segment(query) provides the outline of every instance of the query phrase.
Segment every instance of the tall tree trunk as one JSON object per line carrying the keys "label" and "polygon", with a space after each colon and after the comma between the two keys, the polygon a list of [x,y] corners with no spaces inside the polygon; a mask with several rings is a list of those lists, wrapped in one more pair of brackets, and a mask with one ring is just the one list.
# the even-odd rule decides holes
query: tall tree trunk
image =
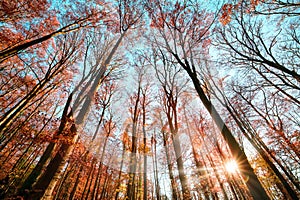
{"label": "tall tree trunk", "polygon": [[99,200],[100,200],[104,199],[107,192],[107,190],[109,178],[111,175],[108,175],[108,167],[106,167],[106,174],[104,182],[102,187],[101,194]]}
{"label": "tall tree trunk", "polygon": [[[93,192],[93,196],[97,199],[98,199],[99,191],[100,191],[101,181],[103,173],[102,171],[102,167],[106,168],[107,171],[107,166],[105,166],[103,165],[104,161],[105,151],[106,151],[107,141],[110,133],[109,131],[105,137],[104,143],[102,148],[101,157],[99,163],[99,169],[97,177],[97,181],[95,183],[95,187]],[[94,195],[95,192],[95,197]]]}
{"label": "tall tree trunk", "polygon": [[[29,192],[32,188],[32,186],[35,182],[37,178],[41,173],[43,168],[48,161],[52,154],[52,153],[57,145],[56,143],[52,142],[50,142],[42,156],[37,164],[28,177],[27,177],[19,191],[19,195],[24,196],[22,195],[27,195],[23,192],[26,190],[29,190]],[[73,94],[72,92],[69,96],[63,111],[62,117],[61,119],[59,128],[57,134],[54,136],[58,136],[62,134],[64,130],[67,123],[67,121],[70,116],[67,115],[69,109]]]}
{"label": "tall tree trunk", "polygon": [[204,166],[199,159],[198,153],[197,153],[193,143],[192,140],[190,140],[192,145],[192,152],[193,156],[197,169],[196,168],[198,176],[201,187],[201,192],[204,194],[205,200],[209,200],[209,193],[208,188],[207,181],[203,181],[200,179],[205,179],[203,178],[207,176],[206,170],[205,172],[204,168],[203,170]]}
{"label": "tall tree trunk", "polygon": [[176,160],[177,168],[178,166],[179,175],[179,179],[182,187],[182,191],[183,199],[187,199],[185,200],[191,199],[191,197],[190,192],[188,187],[188,183],[184,170],[182,154],[182,152],[179,140],[178,134],[176,131],[175,133],[171,131],[172,137],[173,146],[175,151]]}
{"label": "tall tree trunk", "polygon": [[157,156],[157,152],[156,141],[155,140],[153,141],[154,147],[154,154],[153,159],[154,163],[153,168],[154,166],[154,172],[155,184],[156,198],[159,200],[161,199],[160,194],[161,194],[160,189],[160,187],[158,177],[158,167]]}
{"label": "tall tree trunk", "polygon": [[[77,174],[75,182],[73,187],[71,191],[69,199],[72,200],[74,199],[77,188],[80,181],[81,176],[82,172],[83,174],[84,164],[80,164],[80,168],[78,174]],[[83,157],[83,162],[85,163],[87,162],[87,158],[89,153],[89,151],[86,151]]]}
{"label": "tall tree trunk", "polygon": [[268,200],[270,199],[267,194],[254,172],[253,169],[249,163],[245,154],[240,147],[238,143],[231,132],[226,125],[213,105],[209,100],[205,94],[202,88],[199,80],[197,76],[197,73],[194,66],[192,66],[193,70],[191,68],[187,60],[186,59],[184,64],[179,57],[175,54],[173,54],[179,63],[186,71],[190,77],[198,94],[200,99],[207,110],[210,114],[215,123],[223,136],[229,147],[234,158],[237,162],[240,168],[241,173],[251,194],[255,200],[259,200],[263,199]]}
{"label": "tall tree trunk", "polygon": [[172,164],[170,158],[169,152],[167,144],[168,143],[167,139],[168,140],[166,135],[164,131],[162,131],[163,137],[163,143],[166,155],[168,169],[169,173],[169,177],[171,181],[172,195],[172,199],[175,200],[179,199],[178,195],[177,194],[177,184],[175,178],[173,174]]}
{"label": "tall tree trunk", "polygon": [[132,135],[132,141],[130,158],[129,175],[129,180],[127,190],[127,198],[130,200],[134,200],[135,194],[135,189],[136,189],[135,185],[136,173],[137,159],[136,155],[137,151],[137,128],[137,124],[133,124]]}
{"label": "tall tree trunk", "polygon": [[143,191],[142,186],[143,182],[142,169],[142,161],[141,156],[138,156],[138,163],[137,176],[138,174],[137,179],[137,184],[136,195],[135,199],[141,200],[143,197]]}
{"label": "tall tree trunk", "polygon": [[271,156],[291,181],[300,190],[300,189],[299,185],[295,182],[293,178],[289,176],[289,174],[285,169],[269,151],[268,147],[254,134],[252,132],[253,128],[249,127],[246,127],[250,125],[245,122],[243,124],[243,120],[238,112],[233,106],[228,104],[228,99],[221,93],[224,99],[224,102],[219,99],[218,100],[227,110],[230,114],[238,126],[240,130],[243,134],[262,157],[270,168],[279,179],[281,184],[284,186],[280,187],[282,191],[284,194],[289,196],[289,198],[294,199],[298,198],[296,193],[295,191],[288,183],[281,173],[273,163],[270,159],[269,156]]}
{"label": "tall tree trunk", "polygon": [[201,192],[203,193],[205,200],[209,200],[208,188],[207,181],[202,181],[201,179],[207,175],[206,171],[202,169],[205,167],[204,166],[200,161],[198,157],[199,157],[195,147],[191,133],[189,122],[186,112],[186,109],[184,109],[184,113],[185,121],[187,125],[187,131],[190,141],[191,144],[193,157],[196,165],[197,174],[200,182],[201,188]]}
{"label": "tall tree trunk", "polygon": [[[95,182],[92,190],[91,199],[97,199],[97,190],[100,184],[101,179],[102,169],[103,167],[101,162],[99,162],[98,170],[96,176]],[[88,198],[88,194],[86,198],[87,200]]]}
{"label": "tall tree trunk", "polygon": [[[46,169],[46,170],[39,180],[37,182],[34,187],[34,189],[37,193],[32,195],[30,199],[46,199],[44,200],[51,198],[53,190],[58,180],[61,178],[60,175],[67,161],[67,159],[72,152],[74,147],[74,145],[77,141],[78,136],[76,132],[77,132],[75,125],[74,123],[71,128],[71,136],[75,135],[70,142],[70,144],[68,143],[63,143],[58,151],[50,162]],[[44,196],[43,198],[41,197]]]}
{"label": "tall tree trunk", "polygon": [[[73,23],[65,26],[56,31],[49,34],[33,40],[26,42],[22,44],[17,45],[7,49],[0,51],[0,63],[1,63],[8,58],[18,54],[19,52],[35,45],[41,43],[50,39],[58,35],[65,34],[75,30],[79,30],[82,26],[81,24],[87,20],[87,18],[82,18],[84,19],[80,19]],[[74,26],[77,25],[79,26],[77,28],[71,27]]]}
{"label": "tall tree trunk", "polygon": [[[228,198],[229,200],[228,195],[225,189],[224,185],[221,180],[220,177],[218,170],[216,169],[217,167],[214,162],[211,156],[212,155],[207,155],[207,159],[209,162],[211,167],[212,167],[214,174],[216,177],[217,181],[220,186],[222,193],[224,197],[222,197],[226,200],[228,200]],[[207,146],[206,148],[206,152],[208,150]],[[216,184],[215,182],[214,184]]]}
{"label": "tall tree trunk", "polygon": [[142,116],[142,122],[143,140],[143,159],[143,194],[143,200],[147,200],[147,195],[148,197],[147,190],[147,157],[148,153],[147,146],[147,136],[145,127],[146,125],[146,94],[144,93],[143,92],[142,110],[143,111]]}
{"label": "tall tree trunk", "polygon": [[129,180],[126,194],[128,199],[130,200],[134,200],[135,194],[135,188],[136,190],[135,183],[136,170],[137,162],[137,147],[138,143],[137,136],[137,130],[139,115],[139,104],[141,96],[141,88],[140,86],[141,82],[139,79],[138,88],[138,89],[135,101],[134,109],[132,115],[133,115],[132,118],[133,119],[132,124],[132,141],[130,158],[129,175]]}
{"label": "tall tree trunk", "polygon": [[126,145],[124,141],[123,142],[123,146],[122,155],[120,167],[118,178],[117,189],[116,195],[115,196],[115,200],[118,200],[118,195],[119,197],[121,183],[122,171],[124,160],[126,149]]}
{"label": "tall tree trunk", "polygon": [[[63,143],[60,148],[58,152],[49,164],[45,172],[36,185],[36,189],[39,192],[35,196],[39,198],[44,195],[44,198],[50,198],[55,185],[59,178],[65,163],[73,149],[79,133],[76,130],[76,126],[81,126],[85,120],[90,110],[93,96],[99,85],[106,71],[107,67],[120,44],[126,33],[127,32],[123,32],[118,39],[115,44],[110,53],[106,59],[95,77],[94,81],[92,85],[78,114],[76,118],[76,122],[71,126],[70,130],[71,134],[69,136],[71,143]],[[47,188],[47,193],[46,191]]]}
{"label": "tall tree trunk", "polygon": [[76,165],[72,165],[68,171],[68,169],[70,165],[70,162],[68,162],[66,168],[65,172],[63,173],[62,178],[60,181],[60,183],[57,189],[56,194],[53,199],[55,199],[53,200],[59,199],[60,196],[63,191],[64,191],[65,187],[65,182],[68,178],[70,175],[72,171],[73,167],[77,166]]}
{"label": "tall tree trunk", "polygon": [[[94,170],[96,166],[96,160],[95,156],[92,160],[90,169],[89,170],[88,175],[86,179],[86,183],[85,183],[81,198],[82,199],[88,199],[90,188],[93,180],[92,175],[94,172]],[[87,190],[87,194],[85,196],[85,194]]]}
{"label": "tall tree trunk", "polygon": [[[208,198],[209,200],[211,196],[212,199],[218,199],[217,192],[213,190],[213,187],[214,183],[212,179],[211,180],[210,176],[207,177],[207,181],[209,189],[210,190],[208,190],[206,195],[210,197]],[[199,155],[201,155],[201,160],[205,161],[203,160],[207,161],[202,163],[204,164],[203,165],[205,169],[205,173],[206,171],[208,175],[209,173],[209,168],[206,163],[207,162],[208,162],[207,159],[204,159],[204,153],[202,152],[201,151]]]}

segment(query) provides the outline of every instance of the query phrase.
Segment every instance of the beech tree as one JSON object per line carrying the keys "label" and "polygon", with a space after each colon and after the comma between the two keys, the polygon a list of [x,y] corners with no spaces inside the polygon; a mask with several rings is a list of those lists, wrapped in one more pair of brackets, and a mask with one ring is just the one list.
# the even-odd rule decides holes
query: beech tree
{"label": "beech tree", "polygon": [[140,105],[139,107],[141,95],[141,83],[143,74],[139,75],[138,82],[137,91],[134,96],[131,97],[132,104],[133,104],[131,108],[130,109],[132,121],[131,140],[131,146],[130,150],[131,154],[130,153],[129,173],[129,177],[127,191],[126,197],[130,199],[134,199],[135,198],[136,190],[136,174],[137,162],[138,134],[138,122],[141,114]]}
{"label": "beech tree", "polygon": [[[76,61],[80,52],[74,46],[80,46],[79,35],[74,34],[70,37],[68,36],[58,39],[56,44],[57,49],[53,47],[54,49],[48,53],[47,57],[24,67],[31,66],[31,72],[21,67],[19,72],[15,79],[8,80],[2,88],[5,92],[6,87],[12,84],[16,85],[12,87],[19,87],[20,94],[14,94],[9,91],[8,93],[4,93],[3,98],[7,99],[7,105],[3,105],[3,113],[1,117],[1,149],[11,148],[12,143],[11,142],[22,136],[23,144],[20,143],[15,146],[27,144],[31,139],[41,143],[38,147],[43,147],[43,143],[48,141],[57,125],[56,121],[58,109],[56,109],[55,114],[52,118],[52,123],[42,125],[42,124],[36,123],[36,130],[42,129],[42,131],[33,132],[24,135],[28,129],[32,129],[33,118],[38,121],[40,116],[41,120],[48,116],[47,112],[51,111],[51,106],[57,104],[56,107],[62,105],[62,101],[53,100],[55,99],[65,98],[64,89],[69,86],[68,82],[73,78],[71,74],[76,71],[71,67]],[[20,78],[25,76],[21,83],[17,78]],[[14,74],[14,70],[11,69],[7,72]],[[31,121],[31,125],[26,124]],[[62,82],[63,79],[67,82]]]}
{"label": "beech tree", "polygon": [[[160,40],[155,40],[157,45],[161,46],[159,42],[161,39],[164,50],[169,53],[169,55],[174,57],[179,64],[189,75],[202,102],[212,117],[228,144],[234,157],[237,161],[241,169],[241,172],[245,178],[249,178],[246,184],[254,199],[269,199],[269,198],[258,179],[249,163],[245,154],[241,149],[239,145],[211,102],[207,97],[201,86],[201,85],[196,66],[197,62],[194,56],[199,55],[199,51],[205,53],[205,47],[209,40],[207,36],[211,23],[210,17],[201,12],[197,4],[193,5],[185,4],[181,5],[177,2],[174,7],[174,10],[180,10],[177,17],[171,15],[171,12],[164,10],[162,6],[158,3],[154,4],[160,8],[155,10],[153,8],[149,11],[152,18],[153,18],[152,22],[157,29],[158,33],[161,38]],[[189,12],[195,11],[192,18],[189,17],[189,14],[185,14],[189,9],[194,9]],[[199,44],[201,41],[204,46],[199,50]],[[201,31],[199,35],[198,31]]]}
{"label": "beech tree", "polygon": [[130,162],[129,165],[129,184],[127,188],[127,197],[130,199],[134,199],[139,189],[136,185],[136,180],[140,177],[136,177],[136,173],[140,173],[137,171],[138,163],[138,155],[141,154],[140,159],[143,158],[143,199],[148,199],[147,176],[147,165],[148,161],[147,159],[149,152],[149,143],[146,124],[147,124],[149,112],[148,109],[151,99],[150,94],[150,75],[147,71],[147,65],[146,60],[137,54],[136,56],[136,60],[134,64],[134,68],[137,74],[137,88],[133,95],[130,98],[130,105],[129,109],[131,120],[131,128],[132,126],[131,135]]}
{"label": "beech tree", "polygon": [[[285,155],[289,154],[289,160],[298,163],[297,152],[293,151],[294,147],[289,145],[293,139],[293,133],[299,129],[292,119],[294,114],[293,110],[299,108],[299,104],[297,92],[299,89],[299,76],[297,64],[299,57],[294,50],[299,49],[298,37],[295,31],[298,27],[295,23],[294,19],[297,14],[297,5],[292,2],[268,1],[264,2],[258,1],[253,5],[244,2],[234,5],[229,4],[224,7],[223,13],[227,13],[228,20],[219,30],[218,48],[226,51],[221,51],[224,56],[230,55],[233,59],[219,62],[225,64],[231,68],[238,68],[238,74],[244,74],[247,70],[247,79],[243,80],[238,78],[234,81],[231,80],[231,90],[236,94],[226,95],[231,97],[224,101],[228,101],[226,107],[235,113],[235,121],[238,121],[239,111],[246,117],[239,120],[239,127],[246,126],[247,128],[241,132],[255,132],[249,139],[254,145],[269,166],[281,181],[284,186],[281,190],[285,195],[292,199],[297,197],[295,178],[289,171],[288,166],[281,166],[280,156],[276,157],[275,155]],[[280,136],[283,143],[273,143],[273,135],[279,132]],[[263,22],[268,19],[276,22],[265,31],[266,26]],[[284,173],[284,177],[272,162],[279,163],[280,168]],[[257,129],[258,126],[266,127],[267,132]],[[233,102],[238,102],[240,106],[229,105]],[[224,93],[218,94],[224,97]],[[285,159],[283,163],[289,162]],[[249,126],[254,127],[249,129]]]}
{"label": "beech tree", "polygon": [[[210,88],[210,92],[226,109],[230,115],[230,120],[231,119],[235,122],[245,138],[246,138],[259,153],[264,166],[267,166],[271,172],[269,173],[274,173],[275,177],[276,175],[283,186],[283,188],[278,182],[277,185],[282,193],[290,198],[294,198],[298,196],[297,195],[292,187],[288,183],[283,175],[277,168],[273,163],[278,163],[281,169],[291,182],[297,187],[297,184],[295,185],[294,178],[286,170],[287,168],[282,166],[277,158],[275,158],[274,154],[263,140],[263,136],[256,131],[258,126],[264,126],[263,123],[259,125],[253,125],[258,123],[258,120],[256,119],[256,123],[252,123],[250,119],[254,117],[246,114],[249,113],[253,113],[247,108],[242,105],[242,103],[237,96],[233,96],[230,100],[227,94],[226,96],[222,85],[224,83],[218,84],[212,80],[213,85],[208,88]],[[284,149],[290,145],[286,144],[280,147]],[[233,104],[229,102],[235,102]],[[293,157],[291,155],[291,160]]]}
{"label": "beech tree", "polygon": [[[1,3],[1,16],[0,20],[7,26],[0,26],[4,29],[1,35],[2,41],[9,41],[4,44],[0,52],[0,63],[26,49],[33,46],[49,40],[58,35],[69,33],[80,29],[83,27],[90,27],[94,26],[105,18],[106,12],[104,9],[100,10],[89,4],[84,4],[79,1],[76,2],[78,5],[74,11],[65,13],[64,12],[58,13],[58,10],[52,10],[49,2],[45,1],[29,1],[25,0],[23,1],[14,1],[10,3],[5,2]],[[59,28],[60,23],[58,18],[63,17],[70,20],[66,24]],[[77,17],[75,12],[81,13],[81,16]],[[97,4],[102,5],[101,0]],[[69,5],[66,5],[67,10]],[[8,27],[14,27],[9,29]]]}
{"label": "beech tree", "polygon": [[0,199],[7,199],[173,199],[299,199],[299,194],[299,123],[299,38],[298,29],[299,3],[294,1],[264,0],[239,1],[225,3],[190,0],[186,1],[126,0],[56,2],[52,1],[3,0],[0,5]]}
{"label": "beech tree", "polygon": [[[22,113],[31,101],[39,95],[46,91],[52,85],[58,84],[59,80],[58,76],[65,73],[65,78],[71,79],[73,77],[68,77],[72,69],[72,66],[76,61],[79,52],[76,47],[80,46],[80,36],[76,34],[70,37],[65,37],[60,40],[57,45],[58,50],[51,55],[49,55],[49,66],[40,66],[40,63],[34,63],[36,66],[35,70],[32,66],[32,72],[25,75],[23,83],[27,87],[22,94],[13,101],[11,103],[8,107],[4,107],[5,111],[1,117],[0,124],[0,130],[2,135],[15,119]],[[12,95],[11,91],[3,95],[2,98],[7,99]],[[8,82],[3,89],[4,89],[14,82],[8,79]],[[21,71],[19,76],[23,76]],[[25,71],[27,69],[20,69]],[[69,72],[66,70],[70,70]]]}
{"label": "beech tree", "polygon": [[[69,142],[61,144],[62,145],[52,160],[49,164],[45,173],[41,176],[36,184],[35,190],[40,190],[44,191],[49,184],[50,186],[45,195],[47,196],[51,195],[53,189],[57,181],[62,169],[63,168],[67,158],[72,151],[73,145],[72,145],[77,139],[78,136],[74,122],[70,129],[71,133],[70,137]],[[90,109],[92,100],[92,96],[99,85],[104,76],[104,74],[107,70],[108,65],[120,44],[126,32],[133,24],[129,24],[126,28],[121,29],[122,32],[116,43],[110,51],[110,52],[107,56],[103,58],[103,63],[99,62],[99,60],[96,64],[101,66],[99,70],[95,72],[88,84],[91,84],[90,89],[84,89],[89,91],[87,93],[83,100],[82,107],[79,111],[76,118],[76,126],[80,126],[85,120]],[[49,149],[48,147],[47,156],[45,157],[49,157],[54,148],[53,143]],[[82,97],[78,96],[73,109],[76,109],[78,105],[77,106],[76,102],[80,102]],[[69,117],[73,118],[73,114],[76,110],[71,110],[68,115]],[[52,183],[50,183],[51,179],[48,177],[52,177],[55,175],[56,178],[52,179]],[[62,123],[62,131],[65,125]],[[136,20],[141,16],[137,16]],[[125,21],[124,23],[129,23]]]}
{"label": "beech tree", "polygon": [[[180,81],[179,76],[180,70],[176,69],[176,65],[170,61],[166,60],[165,55],[159,55],[159,53],[154,53],[154,58],[153,64],[156,72],[156,76],[160,83],[163,91],[163,100],[164,110],[167,119],[168,129],[166,129],[170,131],[172,141],[174,148],[176,159],[176,161],[179,173],[179,178],[181,183],[182,191],[182,198],[187,199],[191,199],[191,196],[188,185],[187,178],[184,171],[183,161],[182,154],[181,145],[179,141],[179,132],[180,132],[179,128],[178,111],[178,107],[177,102],[178,104],[180,94],[184,87],[186,83],[183,83],[180,87],[178,82]],[[159,67],[158,61],[161,61],[163,66]],[[160,68],[164,68],[161,71]],[[160,58],[160,60],[157,59]]]}
{"label": "beech tree", "polygon": [[[138,10],[134,10],[136,11],[135,15],[131,15],[128,17],[122,18],[125,16],[127,16],[129,11],[134,12],[133,8],[134,9],[139,9],[133,7],[131,11],[126,3],[127,2],[120,1],[119,4],[118,15],[119,19],[118,20],[120,28],[116,30],[120,31],[120,35],[110,52],[104,59],[103,63],[100,64],[100,70],[97,71],[91,85],[91,87],[88,91],[88,95],[86,96],[78,113],[75,121],[76,125],[80,127],[84,122],[91,107],[92,97],[104,76],[104,74],[107,70],[107,68],[113,56],[116,52],[126,34],[127,31],[135,25],[138,21],[141,16]],[[71,135],[71,144],[63,143],[60,149],[56,155],[49,164],[46,171],[36,184],[39,187],[35,189],[40,189],[45,190],[49,184],[49,188],[45,191],[45,199],[47,196],[51,196],[51,194],[67,158],[72,150],[73,146],[72,144],[77,140],[78,134],[77,129],[74,124],[70,127]],[[52,180],[48,177],[54,177]],[[125,10],[123,10],[123,5],[124,7]],[[56,174],[52,173],[55,172]]]}

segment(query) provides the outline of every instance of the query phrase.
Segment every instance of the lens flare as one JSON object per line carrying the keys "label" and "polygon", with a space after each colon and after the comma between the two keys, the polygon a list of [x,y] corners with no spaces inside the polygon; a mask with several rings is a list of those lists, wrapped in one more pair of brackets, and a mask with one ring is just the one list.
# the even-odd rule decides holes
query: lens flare
{"label": "lens flare", "polygon": [[234,173],[238,170],[238,166],[235,160],[231,160],[229,161],[225,164],[225,166],[226,170],[230,173]]}

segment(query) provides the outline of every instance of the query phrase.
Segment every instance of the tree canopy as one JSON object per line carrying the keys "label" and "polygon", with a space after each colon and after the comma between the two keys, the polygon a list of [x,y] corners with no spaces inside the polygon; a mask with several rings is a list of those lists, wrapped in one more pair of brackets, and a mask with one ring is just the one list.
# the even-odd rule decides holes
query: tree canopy
{"label": "tree canopy", "polygon": [[0,6],[0,199],[116,199],[159,199],[228,199],[292,199],[300,199],[300,154],[299,150],[300,132],[300,22],[300,3],[296,1],[266,0],[245,0],[208,2],[200,0],[175,1],[167,0],[74,0],[70,1],[42,0],[2,0]]}

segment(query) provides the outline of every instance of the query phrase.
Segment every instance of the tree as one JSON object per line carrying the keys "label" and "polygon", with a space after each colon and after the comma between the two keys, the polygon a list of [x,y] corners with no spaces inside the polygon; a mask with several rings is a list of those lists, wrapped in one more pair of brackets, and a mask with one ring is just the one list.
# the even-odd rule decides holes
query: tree
{"label": "tree", "polygon": [[142,88],[143,74],[144,76],[143,72],[142,72],[138,74],[138,79],[137,90],[134,95],[130,97],[131,104],[132,104],[129,109],[129,110],[131,114],[132,125],[131,123],[132,128],[131,135],[131,146],[130,151],[129,172],[129,177],[126,195],[127,198],[131,199],[135,199],[135,195],[137,190],[135,185],[136,183],[136,175],[137,171],[136,170],[137,166],[138,134],[138,125],[139,119],[141,116],[141,110],[140,105],[142,96],[141,92]]}
{"label": "tree", "polygon": [[[177,2],[173,8],[175,11],[180,10],[180,11],[176,17],[171,15],[172,11],[165,11],[159,3],[157,3],[158,9],[152,9],[149,11],[154,27],[156,27],[161,39],[156,38],[156,46],[161,47],[171,56],[173,56],[181,67],[185,70],[190,77],[193,83],[201,101],[208,111],[228,144],[232,154],[239,164],[242,174],[245,179],[249,179],[246,183],[254,199],[269,199],[269,198],[258,179],[249,163],[245,154],[241,149],[231,132],[225,124],[212,103],[207,97],[201,86],[195,64],[197,63],[194,56],[199,55],[199,51],[205,53],[205,49],[206,45],[209,41],[207,37],[208,32],[211,25],[211,19],[195,5],[185,4],[181,5]],[[194,17],[189,17],[192,15],[184,12],[188,12],[189,6],[194,10],[189,11],[192,12]],[[163,46],[158,42],[162,40]],[[202,42],[202,48],[198,43]],[[200,31],[200,34],[194,35]]]}
{"label": "tree", "polygon": [[[274,164],[274,161],[277,165],[282,166],[274,156],[269,147],[264,143],[262,139],[257,132],[257,127],[253,127],[253,123],[249,120],[250,116],[246,116],[246,112],[253,114],[248,108],[241,106],[242,103],[236,100],[236,96],[234,101],[234,99],[228,99],[224,92],[224,88],[213,81],[212,80],[213,86],[208,87],[210,88],[210,92],[227,110],[237,125],[239,129],[256,150],[264,161],[264,165],[268,166],[272,172],[276,175],[283,186],[279,186],[281,191],[292,199],[297,197],[297,195],[292,187],[288,183],[286,179],[277,168]],[[281,169],[293,184],[297,187],[297,185],[293,180],[295,179],[290,176],[285,167],[281,167]],[[281,147],[285,149],[288,144]],[[235,102],[234,104],[230,104],[230,102]],[[263,101],[267,103],[267,100]]]}
{"label": "tree", "polygon": [[[58,128],[56,121],[57,113],[55,113],[55,117],[53,117],[53,122],[46,125],[36,122],[43,122],[43,119],[48,116],[48,112],[53,108],[57,99],[65,99],[65,89],[69,86],[69,82],[73,77],[71,76],[74,71],[73,64],[77,62],[78,56],[81,53],[75,47],[81,46],[80,35],[75,34],[63,37],[56,40],[56,47],[49,51],[45,57],[45,58],[31,64],[30,72],[22,67],[14,79],[9,80],[6,85],[1,89],[5,90],[11,83],[16,85],[12,87],[20,87],[19,94],[10,92],[4,93],[3,97],[11,100],[7,102],[9,106],[2,108],[3,113],[1,117],[1,149],[11,148],[12,141],[27,137],[26,141],[22,139],[24,143],[15,145],[16,148],[19,145],[25,145],[28,141],[32,140],[40,144],[36,146],[43,148],[44,142],[48,142],[54,129]],[[37,130],[41,128],[42,132],[34,133],[33,129]],[[18,78],[22,80],[23,84],[18,83]],[[14,70],[7,71],[14,74]],[[60,100],[58,106],[63,104]],[[59,112],[56,106],[56,112]],[[62,82],[63,79],[67,82]]]}
{"label": "tree", "polygon": [[[80,35],[75,34],[70,37],[64,37],[57,42],[57,49],[54,53],[49,55],[50,62],[49,66],[44,67],[45,72],[40,75],[39,72],[40,69],[33,69],[32,74],[30,73],[24,77],[20,76],[19,78],[23,78],[24,80],[23,84],[28,85],[27,91],[14,102],[7,108],[5,110],[7,111],[1,116],[0,123],[0,133],[3,134],[6,129],[10,126],[14,119],[16,119],[37,96],[43,94],[43,92],[47,91],[47,87],[51,87],[53,85],[58,84],[59,79],[58,76],[64,74],[66,79],[70,79],[73,77],[68,77],[68,73],[67,70],[73,70],[72,66],[76,61],[77,57],[80,52],[76,47],[80,46],[81,41]],[[4,98],[8,98],[7,96],[13,95],[10,93],[8,93],[2,97]],[[36,68],[41,67],[39,63],[32,63],[37,65]]]}
{"label": "tree", "polygon": [[[255,20],[244,14],[245,10],[241,8],[241,13],[237,12],[231,15],[232,21],[231,23],[221,28],[219,36],[223,39],[219,41],[235,60],[236,64],[244,66],[246,62],[253,64],[248,66],[260,71],[264,74],[265,70],[280,80],[283,76],[289,80],[286,83],[287,86],[296,84],[291,79],[299,82],[300,75],[297,70],[297,61],[300,59],[295,50],[299,48],[298,36],[294,34],[295,28],[291,22],[289,28],[284,25],[279,25],[279,27],[274,26],[274,35],[264,31],[264,25],[259,17]],[[287,42],[283,37],[283,34],[288,36],[291,39]],[[283,55],[291,55],[287,57]]]}
{"label": "tree", "polygon": [[[74,122],[69,130],[70,130],[70,134],[67,134],[70,138],[68,143],[63,143],[58,151],[47,167],[46,171],[36,183],[36,190],[42,190],[42,193],[39,194],[40,197],[45,193],[43,198],[48,198],[52,193],[58,179],[64,166],[66,161],[70,154],[79,135],[76,127],[80,127],[85,121],[90,110],[93,97],[94,93],[101,83],[102,78],[103,79],[104,75],[108,68],[108,66],[126,34],[129,29],[132,28],[135,23],[137,23],[141,15],[137,10],[135,15],[131,15],[128,19],[122,21],[122,17],[126,15],[130,11],[134,11],[126,9],[125,11],[119,12],[119,23],[121,27],[121,33],[119,37],[107,56],[104,60],[100,65],[100,69],[96,73],[91,85],[90,89],[88,89],[87,94],[77,115]],[[120,1],[119,4],[120,5],[127,2]],[[131,8],[133,9],[137,9],[139,8]],[[71,116],[74,115],[70,113]]]}
{"label": "tree", "polygon": [[[161,85],[163,93],[163,98],[164,111],[166,115],[167,119],[168,128],[170,132],[175,153],[177,166],[179,173],[179,178],[181,183],[182,189],[182,197],[185,199],[191,199],[191,197],[185,172],[184,171],[183,161],[182,154],[181,146],[179,140],[179,131],[178,110],[178,106],[177,104],[179,100],[180,94],[187,82],[183,82],[180,87],[178,81],[183,81],[178,78],[180,73],[180,71],[172,61],[168,61],[164,55],[159,55],[159,53],[154,53],[153,63],[155,70],[157,79],[158,79]],[[162,67],[159,67],[158,61],[162,61]],[[164,68],[161,71],[160,68]],[[157,59],[160,58],[160,60]]]}
{"label": "tree", "polygon": [[0,198],[7,199],[167,199],[261,199],[278,198],[299,199],[298,168],[300,162],[299,147],[299,67],[298,4],[294,1],[264,0],[238,1],[222,4],[195,0],[183,1],[156,1],[129,0],[107,1],[98,0],[57,2],[51,1],[3,0],[0,5]]}
{"label": "tree", "polygon": [[[89,4],[84,4],[77,2],[78,6],[76,11],[81,14],[80,18],[76,16],[75,12],[61,13],[50,9],[50,4],[46,1],[31,1],[24,0],[20,1],[14,1],[9,4],[6,2],[1,3],[2,9],[1,18],[7,26],[0,27],[4,29],[0,37],[5,39],[1,41],[8,41],[0,52],[0,63],[24,50],[53,38],[58,35],[64,34],[79,30],[83,27],[89,27],[93,26],[106,16],[106,11],[102,10],[98,10],[91,6],[86,6]],[[58,17],[64,17],[71,20],[66,23],[68,24],[58,28],[59,24]],[[18,39],[13,42],[10,38]],[[16,37],[10,37],[15,34],[16,34]],[[6,27],[14,27],[11,29]],[[29,23],[29,30],[27,23]]]}
{"label": "tree", "polygon": [[[297,64],[299,57],[294,50],[299,49],[298,37],[295,33],[294,18],[298,13],[294,11],[297,5],[291,2],[272,1],[261,2],[257,1],[255,5],[250,5],[246,2],[242,2],[237,5],[226,5],[232,8],[230,15],[230,21],[220,28],[219,34],[218,47],[226,50],[221,53],[225,56],[229,56],[234,59],[218,62],[239,70],[236,72],[241,75],[247,71],[247,79],[236,79],[232,84],[231,90],[236,94],[225,100],[227,109],[235,113],[234,121],[238,121],[240,128],[247,126],[242,131],[246,136],[250,132],[254,132],[248,140],[252,143],[269,166],[281,181],[283,185],[282,192],[291,198],[297,198],[295,179],[289,169],[292,164],[285,166],[281,165],[280,159],[284,154],[293,162],[298,162],[298,154],[294,147],[290,145],[293,137],[286,137],[296,131],[297,127],[293,120],[290,120],[294,114],[292,110],[299,108],[299,104],[297,92],[299,89],[299,74]],[[275,22],[273,26],[268,26],[268,31],[265,31],[266,25],[264,20],[271,20]],[[240,103],[239,109],[230,105],[233,101]],[[255,131],[259,126],[265,127],[267,131]],[[239,119],[239,111],[245,114],[245,118]],[[278,170],[272,161],[284,172],[284,177]],[[276,143],[272,138],[278,134],[282,139],[276,138]],[[228,13],[228,9],[224,8],[224,12]],[[284,159],[283,163],[290,162]],[[277,159],[275,155],[280,155]],[[280,139],[281,143],[277,143]],[[219,95],[224,96],[224,93]]]}

